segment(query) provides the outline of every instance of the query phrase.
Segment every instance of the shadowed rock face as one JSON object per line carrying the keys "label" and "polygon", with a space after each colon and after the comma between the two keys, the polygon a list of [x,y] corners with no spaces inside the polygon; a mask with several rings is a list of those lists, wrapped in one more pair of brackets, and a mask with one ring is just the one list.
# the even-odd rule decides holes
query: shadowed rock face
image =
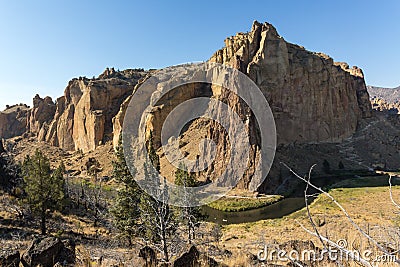
{"label": "shadowed rock face", "polygon": [[0,251],[0,266],[14,267],[18,267],[20,264],[20,255],[19,251]]}
{"label": "shadowed rock face", "polygon": [[268,100],[275,117],[278,136],[278,143],[305,142],[333,142],[340,141],[354,133],[358,122],[361,118],[371,116],[371,107],[367,90],[361,69],[354,67],[350,69],[346,63],[336,63],[328,56],[321,53],[314,53],[306,50],[302,47],[285,41],[271,24],[254,22],[251,31],[247,33],[240,33],[225,40],[225,47],[218,51],[211,57],[211,61],[230,65],[247,74],[259,87]]}
{"label": "shadowed rock face", "polygon": [[44,238],[39,238],[32,241],[28,248],[23,254],[21,258],[22,265],[25,267],[36,266],[55,266],[56,263],[69,264],[75,263],[75,243],[70,240],[61,240],[57,238],[53,237],[48,237]]}

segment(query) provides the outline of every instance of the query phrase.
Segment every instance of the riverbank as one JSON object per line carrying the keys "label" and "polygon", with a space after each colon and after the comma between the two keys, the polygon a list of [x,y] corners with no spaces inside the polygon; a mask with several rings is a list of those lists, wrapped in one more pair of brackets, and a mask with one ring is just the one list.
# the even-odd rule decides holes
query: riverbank
{"label": "riverbank", "polygon": [[[319,239],[306,232],[302,227],[313,230],[309,217],[311,215],[320,234],[327,237],[334,242],[341,242],[353,250],[364,251],[372,250],[373,256],[384,254],[372,245],[352,224],[337,205],[326,195],[320,194],[309,206],[309,214],[305,207],[286,216],[279,218],[259,220],[254,222],[222,225],[223,234],[221,244],[226,249],[234,255],[227,264],[231,262],[237,264],[241,259],[244,263],[247,255],[256,255],[260,250],[260,244],[270,246],[295,240],[306,241],[310,240],[322,250],[322,246]],[[348,213],[354,222],[367,232],[371,237],[382,242],[387,245],[386,240],[392,240],[398,242],[397,234],[399,223],[398,208],[391,202],[388,186],[372,187],[374,186],[354,187],[352,183],[350,187],[334,188],[328,191],[334,199],[339,202]],[[397,201],[400,194],[400,187],[397,185],[392,187],[393,198]],[[382,263],[382,266],[395,266],[392,262]],[[359,266],[354,261],[349,266]],[[269,264],[278,264],[278,262],[270,261]],[[368,177],[369,183],[373,179]]]}
{"label": "riverbank", "polygon": [[278,202],[284,198],[280,195],[266,195],[264,196],[226,196],[207,205],[210,207],[217,210],[227,212],[236,212],[249,210],[261,208]]}

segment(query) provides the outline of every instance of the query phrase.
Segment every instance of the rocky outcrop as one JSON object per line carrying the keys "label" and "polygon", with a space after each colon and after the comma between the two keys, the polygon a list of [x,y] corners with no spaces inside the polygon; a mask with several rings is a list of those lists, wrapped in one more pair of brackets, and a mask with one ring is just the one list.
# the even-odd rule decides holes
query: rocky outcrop
{"label": "rocky outcrop", "polygon": [[391,102],[387,102],[387,101],[381,98],[376,97],[372,97],[371,100],[372,108],[375,110],[389,114],[399,114],[400,112],[400,101]]}
{"label": "rocky outcrop", "polygon": [[275,117],[278,136],[278,143],[305,142],[333,142],[340,141],[354,133],[358,122],[361,118],[371,116],[371,109],[368,94],[361,69],[356,67],[350,68],[346,63],[336,63],[326,54],[309,52],[302,47],[285,41],[271,24],[254,22],[251,31],[247,33],[240,33],[225,40],[225,47],[218,51],[212,56],[211,61],[230,65],[247,74],[260,88],[267,99]]}
{"label": "rocky outcrop", "polygon": [[65,91],[64,96],[65,105],[64,103],[57,112],[59,115],[57,119],[57,140],[60,147],[70,150],[81,150],[85,152],[93,150],[99,145],[105,141],[112,139],[112,119],[118,112],[123,101],[131,94],[136,83],[145,75],[145,71],[128,70],[121,72],[117,72],[113,69],[108,69],[96,79],[85,79],[87,78],[74,79],[69,83]]}
{"label": "rocky outcrop", "polygon": [[188,252],[186,252],[177,259],[174,261],[173,266],[176,267],[195,267],[200,266],[199,261],[198,263],[200,254],[199,252],[195,246],[191,246],[191,247]]}
{"label": "rocky outcrop", "polygon": [[[339,142],[355,133],[358,123],[364,118],[371,117],[371,106],[362,71],[357,67],[350,68],[348,64],[341,62],[334,62],[332,58],[322,53],[316,53],[308,51],[302,47],[285,41],[271,24],[254,22],[251,31],[247,33],[240,33],[225,40],[225,47],[218,51],[211,57],[209,61],[230,65],[248,75],[258,86],[268,101],[274,115],[278,138],[278,144]],[[248,188],[255,170],[257,157],[259,157],[260,141],[255,121],[248,107],[235,95],[215,86],[206,86],[202,84],[189,84],[177,90],[173,90],[164,97],[160,99],[148,118],[147,129],[153,131],[154,143],[156,148],[160,147],[160,136],[163,123],[170,111],[179,104],[194,97],[205,96],[214,98],[226,103],[236,111],[240,118],[249,120],[248,127],[251,146],[249,168],[238,186],[240,188]],[[194,122],[186,130],[184,134],[189,139],[199,138],[199,129],[206,128],[207,132],[200,137],[214,140],[217,145],[214,165],[207,169],[203,176],[211,179],[224,171],[224,163],[228,157],[229,145],[228,137],[224,131],[217,123],[209,122]],[[115,134],[120,132],[122,122],[129,99],[127,99],[114,121],[114,146],[119,138]],[[161,173],[166,176],[174,171],[167,168],[168,164],[163,164],[163,155],[161,155]],[[196,158],[195,151],[185,150],[185,145],[189,140],[185,140],[181,148],[187,152],[188,157]],[[172,80],[180,77],[171,77]]]}
{"label": "rocky outcrop", "polygon": [[19,105],[9,106],[4,111],[0,112],[0,138],[9,138],[21,135],[27,131],[27,118],[29,111],[29,107],[20,103]]}
{"label": "rocky outcrop", "polygon": [[138,255],[143,261],[142,267],[156,267],[157,265],[157,257],[156,253],[151,247],[147,246],[146,246],[142,248],[141,248]]}
{"label": "rocky outcrop", "polygon": [[[140,79],[146,75],[145,71],[141,69],[130,69],[122,71],[117,71],[113,68],[108,68],[97,78],[89,79],[85,77],[76,78],[71,80],[66,88],[63,96],[57,99],[55,104],[50,97],[40,98],[37,94],[33,100],[33,108],[27,111],[27,115],[21,123],[21,127],[17,127],[13,126],[14,131],[6,129],[2,131],[6,133],[0,136],[6,138],[16,136],[28,131],[37,136],[39,141],[44,141],[50,144],[70,151],[77,150],[81,150],[85,152],[94,150],[97,146],[108,140],[112,140],[113,136],[113,127],[112,120],[118,112],[125,99],[132,94],[134,87]],[[22,117],[16,114],[8,115],[0,114],[0,121],[4,115],[6,118],[11,117],[14,122],[19,122],[14,118]],[[0,123],[1,127],[6,127],[7,123]]]}
{"label": "rocky outcrop", "polygon": [[46,238],[39,238],[34,240],[30,245],[25,253],[21,256],[21,262],[24,267],[32,267],[36,266],[51,267],[58,263],[65,264],[71,264],[75,263],[75,243],[69,240],[65,240],[61,241],[60,239],[53,237],[48,237]]}
{"label": "rocky outcrop", "polygon": [[[345,63],[336,63],[328,56],[321,53],[313,53],[300,46],[286,42],[271,24],[254,22],[250,32],[238,34],[225,40],[225,47],[219,50],[211,57],[210,61],[231,65],[245,73],[259,86],[269,102],[275,117],[278,135],[278,143],[305,142],[333,142],[340,141],[355,132],[357,123],[361,118],[370,116],[371,109],[362,71],[356,67],[351,68]],[[0,113],[0,129],[0,136],[5,138],[21,134],[25,129],[38,135],[38,139],[68,150],[92,150],[106,140],[113,139],[114,145],[118,142],[125,110],[134,87],[147,73],[141,69],[118,71],[108,67],[98,78],[89,79],[82,77],[71,80],[68,85],[63,96],[53,103],[49,96],[43,99],[38,96],[34,98],[34,106],[29,112],[26,125],[15,117],[22,118],[23,114],[9,116]]]}
{"label": "rocky outcrop", "polygon": [[394,88],[387,88],[371,86],[367,86],[370,97],[371,104],[373,109],[388,114],[400,114],[400,87]]}
{"label": "rocky outcrop", "polygon": [[43,100],[39,95],[36,95],[33,100],[33,108],[29,111],[28,118],[28,128],[30,132],[39,134],[43,135],[43,129],[47,127],[47,125],[53,118],[56,110],[56,106],[51,97],[46,96]]}
{"label": "rocky outcrop", "polygon": [[20,255],[19,251],[4,251],[0,250],[0,266],[14,267],[18,267],[20,262]]}
{"label": "rocky outcrop", "polygon": [[[250,32],[238,34],[225,40],[225,47],[219,50],[211,57],[209,61],[229,65],[240,70],[251,78],[258,86],[268,101],[275,119],[279,144],[286,145],[295,144],[340,142],[354,133],[359,122],[363,119],[371,116],[371,104],[361,69],[341,62],[335,62],[328,55],[308,51],[302,47],[285,41],[271,24],[254,22]],[[104,142],[112,141],[115,147],[118,143],[126,110],[132,95],[152,72],[139,69],[119,71],[108,67],[99,77],[90,79],[83,77],[72,79],[66,88],[63,96],[57,99],[55,103],[49,98],[35,97],[33,108],[28,112],[17,114],[16,110],[9,120],[6,114],[0,113],[0,137],[10,137],[28,131],[36,135],[38,139],[67,150],[91,151]],[[242,120],[247,120],[251,146],[249,168],[239,187],[248,188],[256,167],[255,163],[260,154],[260,140],[256,122],[249,108],[234,94],[215,86],[200,84],[189,84],[182,90],[174,90],[160,100],[152,111],[147,122],[148,130],[152,130],[156,148],[160,147],[160,134],[162,125],[169,112],[179,104],[191,98],[205,96],[220,100],[230,106]],[[229,149],[229,140],[223,129],[215,122],[194,122],[185,129],[187,138],[193,133],[193,139],[206,137],[217,142],[215,164],[206,170],[205,178],[223,172]],[[190,147],[182,143],[182,149]],[[12,126],[8,126],[8,121],[12,121]],[[189,154],[195,149],[187,149]]]}
{"label": "rocky outcrop", "polygon": [[399,102],[400,100],[400,86],[399,86],[395,88],[388,88],[373,86],[367,86],[367,89],[372,100],[374,98],[379,98],[384,100],[389,103]]}
{"label": "rocky outcrop", "polygon": [[[124,100],[120,106],[119,110],[115,117],[112,119],[113,131],[113,145],[115,149],[118,145],[120,140],[121,132],[122,134],[123,122],[126,111],[132,97],[132,93]],[[140,79],[138,81],[134,88],[133,93],[137,90],[140,86],[151,74],[151,73],[152,72],[148,73]]]}
{"label": "rocky outcrop", "polygon": [[[40,140],[69,151],[80,150],[85,152],[94,150],[99,145],[113,138],[113,119],[121,109],[121,105],[127,97],[131,95],[135,86],[148,73],[142,69],[129,69],[122,71],[117,71],[113,68],[108,68],[97,78],[89,79],[85,77],[74,78],[68,84],[64,92],[64,96],[58,98],[55,102],[49,97],[42,98],[38,95],[34,96],[32,108],[20,105],[11,107],[0,113],[0,138],[11,138],[29,132]],[[117,137],[121,133],[116,125]],[[116,121],[120,121],[117,116]]]}

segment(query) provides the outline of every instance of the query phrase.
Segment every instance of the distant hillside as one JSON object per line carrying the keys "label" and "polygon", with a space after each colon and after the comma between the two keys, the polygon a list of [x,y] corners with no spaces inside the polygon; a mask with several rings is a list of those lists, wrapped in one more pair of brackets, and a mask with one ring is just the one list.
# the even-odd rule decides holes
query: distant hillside
{"label": "distant hillside", "polygon": [[384,100],[389,103],[394,103],[398,101],[400,101],[400,86],[395,88],[387,88],[372,86],[367,86],[367,89],[369,93],[371,99],[374,98],[379,98]]}

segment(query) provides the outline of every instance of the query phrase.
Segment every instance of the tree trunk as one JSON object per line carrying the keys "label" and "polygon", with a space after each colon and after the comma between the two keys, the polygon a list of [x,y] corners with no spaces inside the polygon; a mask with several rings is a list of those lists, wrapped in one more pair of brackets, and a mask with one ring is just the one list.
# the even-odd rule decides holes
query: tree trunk
{"label": "tree trunk", "polygon": [[191,229],[189,224],[188,226],[188,242],[190,246],[192,242],[191,235]]}
{"label": "tree trunk", "polygon": [[46,235],[46,212],[44,208],[42,208],[41,217],[41,233],[42,235]]}
{"label": "tree trunk", "polygon": [[161,220],[161,239],[163,250],[164,258],[165,262],[169,262],[168,248],[167,243],[166,233],[165,226],[163,218]]}
{"label": "tree trunk", "polygon": [[169,260],[169,257],[167,243],[165,237],[163,237],[164,241],[163,239],[163,246],[164,258],[165,262],[167,262],[168,264]]}

